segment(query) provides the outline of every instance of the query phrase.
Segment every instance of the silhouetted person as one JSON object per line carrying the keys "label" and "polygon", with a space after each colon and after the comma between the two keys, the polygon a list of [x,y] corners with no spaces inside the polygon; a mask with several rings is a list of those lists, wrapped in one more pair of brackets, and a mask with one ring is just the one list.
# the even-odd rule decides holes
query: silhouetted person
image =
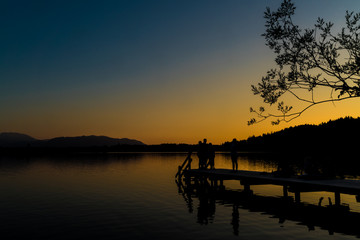
{"label": "silhouetted person", "polygon": [[204,139],[203,142],[199,141],[198,151],[199,165],[199,169],[205,169],[207,164],[208,154],[208,152],[207,139]]}
{"label": "silhouetted person", "polygon": [[332,202],[330,197],[328,197],[329,203],[330,208],[332,206]]}
{"label": "silhouetted person", "polygon": [[203,140],[203,153],[204,151],[203,158],[204,158],[203,161],[203,168],[206,169],[208,160],[208,147],[207,140],[205,137]]}
{"label": "silhouetted person", "polygon": [[238,169],[238,164],[237,160],[238,156],[237,149],[237,140],[234,138],[231,144],[231,152],[232,168],[235,171],[239,170]]}
{"label": "silhouetted person", "polygon": [[208,163],[210,167],[210,169],[215,169],[214,164],[215,155],[215,151],[213,145],[210,143],[208,146]]}
{"label": "silhouetted person", "polygon": [[324,198],[322,197],[319,199],[318,206],[321,207],[322,202]]}
{"label": "silhouetted person", "polygon": [[202,154],[202,142],[200,141],[199,140],[197,150],[197,154],[199,161],[199,169],[203,168],[202,167],[202,158],[203,160],[202,156],[203,152]]}

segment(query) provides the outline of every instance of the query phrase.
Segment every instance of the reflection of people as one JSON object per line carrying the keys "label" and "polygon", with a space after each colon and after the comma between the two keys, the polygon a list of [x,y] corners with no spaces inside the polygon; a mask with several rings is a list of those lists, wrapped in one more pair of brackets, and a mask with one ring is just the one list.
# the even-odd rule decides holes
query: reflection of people
{"label": "reflection of people", "polygon": [[233,227],[233,231],[234,235],[238,236],[239,234],[239,213],[238,206],[235,202],[233,205],[232,219],[231,224]]}
{"label": "reflection of people", "polygon": [[215,155],[215,151],[213,145],[210,143],[208,147],[208,160],[210,168],[211,169],[215,169],[214,164]]}
{"label": "reflection of people", "polygon": [[238,170],[238,166],[237,157],[238,157],[237,150],[237,140],[234,138],[231,145],[231,155],[232,165],[232,169],[237,171]]}
{"label": "reflection of people", "polygon": [[216,209],[216,201],[214,195],[208,193],[211,191],[211,187],[207,181],[208,180],[204,180],[197,190],[199,202],[198,210],[197,215],[197,223],[206,225],[210,222],[211,224],[213,221]]}
{"label": "reflection of people", "polygon": [[199,203],[197,215],[197,223],[201,224],[202,225],[207,225],[209,221],[209,204],[207,196],[202,193],[199,196]]}

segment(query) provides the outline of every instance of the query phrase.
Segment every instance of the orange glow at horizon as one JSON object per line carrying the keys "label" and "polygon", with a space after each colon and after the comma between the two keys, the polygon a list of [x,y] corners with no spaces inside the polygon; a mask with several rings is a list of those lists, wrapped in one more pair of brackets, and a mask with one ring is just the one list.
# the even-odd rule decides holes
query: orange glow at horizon
{"label": "orange glow at horizon", "polygon": [[[269,120],[247,127],[247,121],[255,115],[249,113],[249,108],[263,106],[268,109],[259,96],[253,96],[250,86],[259,82],[269,69],[276,67],[273,52],[266,46],[263,36],[265,20],[262,15],[267,6],[278,8],[282,1],[254,1],[229,1],[225,3],[194,1],[191,8],[186,1],[172,1],[162,4],[155,1],[144,5],[130,1],[101,1],[89,3],[85,12],[82,7],[65,3],[40,7],[29,0],[28,7],[19,12],[16,4],[9,2],[9,8],[4,17],[3,39],[0,39],[2,50],[0,109],[1,109],[0,132],[14,132],[23,133],[39,139],[46,139],[63,136],[102,135],[117,138],[132,138],[148,144],[181,143],[195,144],[204,137],[214,144],[221,144],[234,138],[240,140],[302,124],[317,124],[345,116],[360,117],[360,100],[355,99],[334,103],[328,103],[312,107],[300,117],[288,123],[272,126]],[[319,16],[340,24],[344,23],[345,10],[355,11],[359,10],[359,3],[351,1],[296,1],[295,19],[302,26],[313,25]],[[296,111],[302,105],[298,102],[288,99]],[[69,18],[63,19],[65,12]]]}

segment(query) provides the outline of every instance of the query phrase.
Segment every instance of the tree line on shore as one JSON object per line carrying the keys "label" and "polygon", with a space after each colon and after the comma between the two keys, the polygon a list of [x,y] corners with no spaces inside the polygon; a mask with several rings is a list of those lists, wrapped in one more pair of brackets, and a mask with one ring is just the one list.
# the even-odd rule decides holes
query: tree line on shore
{"label": "tree line on shore", "polygon": [[[301,154],[306,154],[313,153],[327,155],[338,154],[356,156],[358,142],[357,138],[360,133],[360,118],[345,117],[316,125],[310,125],[308,124],[287,128],[277,132],[269,133],[258,136],[252,136],[245,140],[241,140],[237,142],[237,150],[240,152],[265,152]],[[29,144],[9,147],[0,145],[0,153],[7,153],[15,152],[19,153],[24,152],[105,152],[182,152],[197,151],[197,144],[187,144],[165,143],[156,145],[136,144],[121,144],[88,146],[76,145],[35,145]],[[216,152],[229,152],[231,148],[231,141],[218,145],[213,144]]]}

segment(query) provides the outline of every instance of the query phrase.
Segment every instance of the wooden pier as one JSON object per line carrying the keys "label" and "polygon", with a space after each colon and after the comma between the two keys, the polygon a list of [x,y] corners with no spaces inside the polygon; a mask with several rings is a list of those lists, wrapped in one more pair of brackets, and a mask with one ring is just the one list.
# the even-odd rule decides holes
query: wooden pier
{"label": "wooden pier", "polygon": [[218,205],[232,206],[231,223],[234,233],[239,232],[239,208],[248,210],[252,212],[258,212],[264,215],[268,215],[272,218],[278,219],[279,224],[283,224],[284,222],[289,220],[294,222],[298,225],[302,225],[307,226],[308,231],[314,230],[318,227],[329,232],[329,236],[335,233],[357,236],[360,236],[360,228],[357,226],[360,221],[360,213],[357,211],[351,211],[349,205],[345,204],[338,205],[333,205],[329,198],[329,204],[322,203],[323,198],[320,198],[318,204],[314,203],[296,202],[292,196],[283,197],[279,196],[268,196],[258,195],[255,193],[230,189],[217,185],[213,185],[208,178],[200,177],[186,177],[181,179],[182,181],[175,180],[178,187],[178,192],[183,198],[186,204],[189,214],[196,212],[197,219],[196,222],[200,224],[207,223],[214,219]]}
{"label": "wooden pier", "polygon": [[300,203],[300,196],[301,192],[313,192],[322,191],[333,192],[335,195],[335,205],[340,205],[341,202],[340,197],[340,193],[347,194],[356,195],[358,201],[360,197],[360,180],[330,179],[303,179],[298,176],[288,177],[279,177],[272,173],[249,171],[235,171],[227,169],[192,169],[189,167],[182,172],[181,176],[184,176],[185,180],[193,178],[206,178],[218,185],[223,185],[224,180],[239,180],[240,184],[244,186],[244,191],[248,191],[251,192],[251,185],[267,185],[267,184],[283,186],[283,193],[286,198],[289,192],[295,193],[295,201]]}

